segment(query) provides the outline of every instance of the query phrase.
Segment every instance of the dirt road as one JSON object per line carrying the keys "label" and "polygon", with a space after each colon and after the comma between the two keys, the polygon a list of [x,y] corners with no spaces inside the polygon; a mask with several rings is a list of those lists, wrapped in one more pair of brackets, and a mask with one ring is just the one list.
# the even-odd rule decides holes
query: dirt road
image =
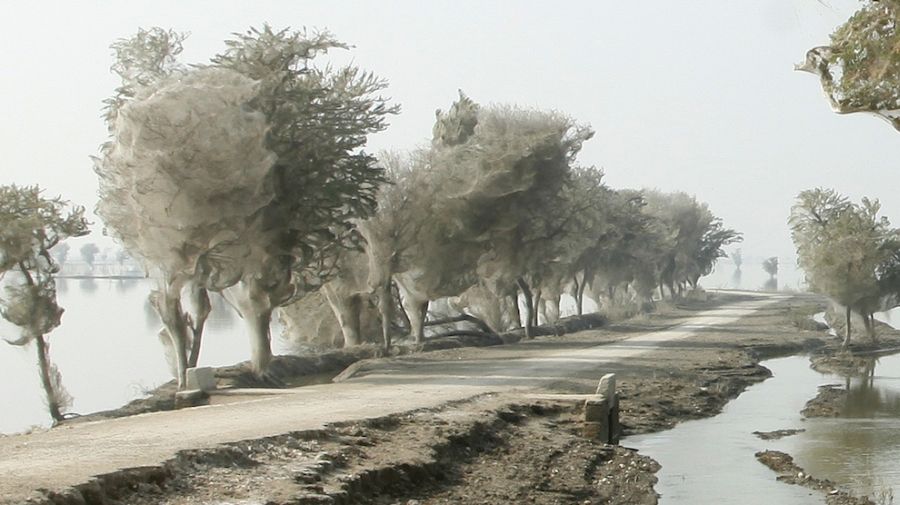
{"label": "dirt road", "polygon": [[603,374],[626,364],[633,369],[645,366],[659,367],[658,349],[707,333],[720,332],[771,304],[785,300],[781,295],[723,295],[719,306],[689,313],[689,319],[671,320],[669,327],[645,333],[583,332],[574,339],[549,339],[473,351],[448,351],[384,361],[369,368],[363,367],[350,379],[341,383],[307,387],[268,396],[231,399],[229,403],[66,426],[40,433],[0,438],[0,503],[20,503],[31,497],[44,496],[35,490],[62,490],[119,469],[160,465],[182,450],[206,448],[229,442],[258,439],[293,432],[322,429],[328,423],[353,421],[431,407],[491,392],[513,393],[537,388],[572,390],[560,386],[573,381],[596,381]]}

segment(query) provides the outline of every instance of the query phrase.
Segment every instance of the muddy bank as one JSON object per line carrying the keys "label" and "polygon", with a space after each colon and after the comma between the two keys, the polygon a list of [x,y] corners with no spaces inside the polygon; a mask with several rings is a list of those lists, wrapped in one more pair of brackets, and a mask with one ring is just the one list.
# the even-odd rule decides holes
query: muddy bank
{"label": "muddy bank", "polygon": [[833,384],[819,386],[817,396],[808,401],[801,414],[806,417],[837,417],[841,415],[849,393],[843,385]]}
{"label": "muddy bank", "polygon": [[767,450],[756,453],[757,460],[772,470],[778,475],[777,480],[791,484],[803,486],[822,493],[826,495],[826,505],[875,505],[875,502],[867,497],[855,497],[842,490],[834,483],[826,479],[820,479],[808,474],[794,462],[791,456],[779,451]]}
{"label": "muddy bank", "polygon": [[752,433],[762,440],[778,440],[782,438],[792,436],[807,431],[804,429],[782,429],[766,432],[755,431]]}

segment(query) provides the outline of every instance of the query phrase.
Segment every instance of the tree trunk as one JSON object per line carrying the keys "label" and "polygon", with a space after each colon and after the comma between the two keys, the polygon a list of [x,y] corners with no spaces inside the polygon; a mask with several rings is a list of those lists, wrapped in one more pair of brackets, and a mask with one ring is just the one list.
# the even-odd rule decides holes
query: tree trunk
{"label": "tree trunk", "polygon": [[[517,288],[515,294],[511,295],[510,299],[514,321],[514,328],[522,328],[521,312],[519,307],[518,292]],[[498,331],[502,331],[502,328],[498,328]]]}
{"label": "tree trunk", "polygon": [[424,342],[424,329],[429,303],[428,301],[409,300],[408,314],[410,318],[411,330],[411,336],[413,337],[416,344],[420,344]]}
{"label": "tree trunk", "polygon": [[182,284],[177,280],[169,281],[164,287],[162,291],[154,291],[149,297],[151,304],[156,310],[165,327],[165,336],[169,340],[174,356],[175,373],[178,389],[183,389],[187,383],[185,375],[188,362],[187,348],[188,344],[188,325],[180,300]]}
{"label": "tree trunk", "polygon": [[586,272],[579,286],[576,300],[577,304],[578,314],[583,315],[584,292],[589,282],[589,279]]}
{"label": "tree trunk", "polygon": [[523,294],[525,301],[526,312],[525,317],[525,334],[526,338],[532,338],[533,318],[534,308],[532,292],[524,279],[520,277],[516,281]]}
{"label": "tree trunk", "polygon": [[352,295],[347,302],[346,312],[346,320],[341,322],[342,329],[344,336],[344,347],[361,345],[361,314],[363,305],[363,301],[361,295]]}
{"label": "tree trunk", "polygon": [[378,308],[381,316],[383,343],[385,350],[391,349],[391,322],[393,318],[393,312],[394,304],[391,287],[391,282],[389,281],[384,283],[376,288],[376,294],[378,301]]}
{"label": "tree trunk", "polygon": [[391,290],[394,301],[394,305],[398,310],[397,316],[400,318],[402,323],[407,331],[412,332],[412,324],[408,315],[403,306],[399,286],[396,282],[391,282]]}
{"label": "tree trunk", "polygon": [[874,314],[868,313],[863,313],[862,315],[866,332],[868,337],[873,340],[876,340]]}
{"label": "tree trunk", "polygon": [[552,296],[546,297],[542,300],[542,311],[545,323],[546,324],[554,324],[558,322],[560,317],[560,295],[557,294]]}
{"label": "tree trunk", "polygon": [[243,316],[247,323],[250,333],[251,362],[252,370],[258,377],[262,377],[265,373],[273,355],[271,349],[271,338],[270,329],[272,308],[253,311]]}
{"label": "tree trunk", "polygon": [[327,284],[322,287],[322,291],[333,313],[339,324],[343,338],[343,347],[355,346],[360,344],[360,316],[362,305],[362,299],[360,295],[341,296]]}
{"label": "tree trunk", "polygon": [[194,318],[188,318],[189,327],[191,332],[191,347],[187,365],[189,367],[196,367],[198,363],[202,340],[205,324],[211,312],[211,305],[207,289],[192,286],[191,295],[192,299],[192,303],[196,312]]}
{"label": "tree trunk", "polygon": [[534,306],[532,312],[533,321],[532,324],[533,327],[539,326],[539,310],[541,302],[542,296],[542,290],[539,289],[534,292],[533,302]]}
{"label": "tree trunk", "polygon": [[51,373],[49,355],[49,350],[43,335],[37,335],[35,339],[41,382],[45,392],[49,412],[55,423],[60,422],[64,420],[59,402],[59,397],[56,391],[51,377]]}
{"label": "tree trunk", "polygon": [[289,285],[286,281],[277,285],[263,283],[262,279],[251,278],[242,281],[238,284],[226,290],[233,299],[233,303],[245,321],[249,330],[252,370],[259,378],[263,377],[272,358],[270,325],[272,313],[277,304],[286,300]]}
{"label": "tree trunk", "polygon": [[848,306],[846,309],[846,333],[845,338],[842,344],[842,349],[846,350],[849,346],[851,338],[851,308]]}
{"label": "tree trunk", "polygon": [[572,296],[575,301],[576,309],[576,314],[580,316],[582,315],[583,308],[579,295],[581,284],[579,281],[577,273],[573,277],[573,281]]}

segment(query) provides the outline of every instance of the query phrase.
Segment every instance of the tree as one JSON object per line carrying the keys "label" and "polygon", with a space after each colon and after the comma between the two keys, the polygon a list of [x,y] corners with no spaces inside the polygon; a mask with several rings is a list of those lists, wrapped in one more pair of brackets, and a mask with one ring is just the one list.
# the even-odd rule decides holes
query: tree
{"label": "tree", "polygon": [[83,244],[79,250],[82,258],[89,267],[91,271],[93,271],[96,258],[96,255],[100,252],[99,248],[96,244],[92,243]]}
{"label": "tree", "polygon": [[[403,287],[401,310],[408,314],[412,336],[419,343],[424,337],[424,325],[428,302],[440,292],[443,296],[458,294],[470,283],[465,273],[473,268],[477,256],[465,255],[465,248],[459,238],[455,213],[441,209],[446,174],[444,170],[455,165],[448,165],[435,158],[430,151],[418,150],[407,156],[395,153],[384,153],[380,159],[390,183],[381,187],[377,199],[378,213],[358,223],[360,232],[365,239],[365,251],[367,259],[367,287],[375,293],[382,321],[382,336],[385,347],[390,347],[395,305],[391,286],[396,282]],[[348,277],[343,275],[342,282],[346,285]],[[459,283],[467,284],[460,290]],[[414,272],[414,276],[404,274]]]}
{"label": "tree", "polygon": [[645,191],[645,197],[648,203],[647,211],[662,223],[666,233],[667,250],[662,259],[660,272],[661,284],[665,284],[674,296],[676,286],[680,292],[684,285],[697,286],[699,278],[710,273],[718,258],[725,257],[724,246],[742,241],[740,233],[724,227],[721,218],[716,217],[709,209],[707,205],[684,193],[662,193],[655,191]]}
{"label": "tree", "polygon": [[815,189],[801,192],[792,208],[789,222],[798,256],[798,263],[806,272],[811,289],[827,296],[845,308],[846,332],[843,347],[849,347],[851,335],[851,313],[856,312],[862,317],[868,334],[874,336],[874,312],[879,310],[886,295],[890,294],[891,279],[896,271],[892,266],[892,260],[897,257],[898,232],[891,228],[887,218],[878,216],[880,205],[877,200],[862,199],[861,204],[854,204],[833,190]]}
{"label": "tree", "polygon": [[778,270],[779,262],[778,257],[772,257],[765,259],[762,263],[762,268],[772,279],[778,275]]}
{"label": "tree", "polygon": [[550,251],[565,233],[575,211],[575,207],[560,206],[562,189],[570,179],[572,167],[583,143],[593,136],[593,130],[560,113],[496,106],[480,112],[474,135],[459,147],[471,152],[471,161],[462,165],[467,171],[464,180],[465,201],[477,202],[464,216],[468,227],[465,236],[479,237],[487,249],[478,262],[478,275],[487,288],[501,297],[517,286],[525,300],[525,334],[530,337],[535,324],[540,297],[532,289],[540,285],[542,266],[552,257]]}
{"label": "tree", "polygon": [[900,16],[900,0],[865,0],[861,8],[832,34],[830,45],[817,47],[808,51],[804,62],[795,66],[796,70],[813,73],[818,76],[824,93],[834,112],[844,114],[864,112],[873,114],[889,122],[896,130],[900,130],[900,53],[897,49],[900,44],[900,30],[896,24]]}
{"label": "tree", "polygon": [[[204,322],[210,311],[206,289],[220,290],[238,281],[240,275],[229,272],[231,257],[221,258],[220,249],[234,250],[232,242],[245,240],[254,221],[259,219],[260,210],[275,197],[268,177],[276,156],[264,146],[269,127],[264,116],[248,106],[257,96],[258,84],[232,71],[212,68],[196,69],[143,88],[118,110],[110,141],[102,147],[101,156],[95,159],[95,170],[100,180],[100,200],[97,211],[112,236],[127,250],[157,271],[161,287],[150,296],[165,326],[164,340],[172,346],[179,385],[184,384],[184,369],[196,365]],[[187,290],[194,306],[193,314],[185,311],[182,304],[182,292]],[[250,244],[243,249],[245,257],[252,258]]]}
{"label": "tree", "polygon": [[729,255],[733,262],[737,270],[741,270],[743,260],[742,256],[742,252],[740,248],[737,248],[729,254]]}
{"label": "tree", "polygon": [[59,270],[51,255],[51,250],[66,238],[82,236],[88,234],[88,224],[83,215],[84,209],[80,207],[67,208],[69,204],[59,198],[45,199],[37,186],[24,187],[12,186],[0,186],[0,280],[4,281],[3,295],[0,299],[0,316],[20,328],[21,332],[16,338],[4,338],[8,344],[23,346],[34,342],[37,353],[40,376],[50,414],[54,421],[59,422],[64,419],[62,410],[71,404],[71,398],[63,387],[60,372],[50,359],[50,349],[45,335],[60,325],[63,309],[57,304],[54,274]]}
{"label": "tree", "polygon": [[68,243],[63,242],[58,244],[53,250],[53,256],[56,261],[60,266],[64,265],[68,257],[68,254],[70,250],[70,247]]}
{"label": "tree", "polygon": [[266,146],[277,156],[270,174],[276,197],[261,211],[261,218],[253,229],[253,243],[257,244],[258,261],[246,265],[238,283],[230,292],[245,320],[250,323],[254,370],[263,371],[271,357],[269,328],[272,310],[299,295],[317,289],[331,278],[342,249],[360,247],[353,223],[373,214],[378,187],[386,181],[374,157],[363,151],[368,135],[385,129],[387,117],[399,111],[378,93],[388,85],[385,81],[352,65],[341,68],[315,66],[314,59],[330,50],[349,48],[327,32],[275,31],[265,24],[261,30],[253,29],[226,42],[228,49],[211,60],[214,66],[233,70],[260,83],[258,106],[270,125]]}
{"label": "tree", "polygon": [[[137,146],[136,156],[166,155],[167,149],[157,150],[158,145],[178,147],[181,157],[154,164],[147,174],[163,175],[165,193],[174,190],[181,203],[205,201],[234,213],[235,219],[223,224],[210,219],[201,226],[209,233],[183,241],[185,231],[177,213],[155,214],[153,225],[176,234],[158,238],[159,246],[175,251],[169,271],[168,291],[164,295],[172,327],[183,327],[184,314],[179,301],[180,291],[190,283],[202,290],[223,290],[249,324],[253,369],[262,375],[271,357],[270,324],[273,309],[319,287],[332,276],[340,251],[359,246],[352,222],[373,212],[376,192],[384,178],[373,157],[363,151],[368,134],[385,129],[387,116],[398,111],[377,94],[387,83],[355,67],[317,67],[312,60],[330,50],[348,48],[327,32],[274,31],[267,25],[226,40],[227,50],[211,59],[211,65],[188,70],[175,61],[184,37],[156,28],[114,46],[120,58],[123,86],[108,104],[111,119],[126,113],[132,105],[145,108],[147,121],[164,109],[175,115],[161,122],[168,128],[159,138],[141,137],[149,143]],[[193,178],[204,165],[193,146],[181,150],[184,139],[197,141],[204,155],[223,163],[216,175],[228,175],[210,184],[219,192],[219,199],[189,198],[186,191],[178,190],[179,183]],[[184,138],[177,112],[187,107],[224,109],[226,120],[217,120],[215,115],[185,115],[196,122]],[[111,124],[112,144],[126,145],[131,139],[118,120]],[[168,85],[173,91],[166,109],[134,104],[157,101]],[[245,176],[240,167],[242,158],[249,157],[257,162]],[[216,95],[230,88],[225,105],[216,103]],[[254,198],[244,198],[243,184],[252,186]],[[140,133],[141,121],[132,114],[135,131]],[[248,154],[241,154],[244,143],[252,147]],[[139,247],[128,249],[145,258]],[[136,214],[125,211],[123,222]],[[120,183],[113,185],[126,190],[130,185]],[[196,212],[207,219],[216,214]],[[248,128],[241,127],[241,120],[248,120]],[[102,162],[97,172],[104,178]],[[173,169],[170,161],[181,165]]]}

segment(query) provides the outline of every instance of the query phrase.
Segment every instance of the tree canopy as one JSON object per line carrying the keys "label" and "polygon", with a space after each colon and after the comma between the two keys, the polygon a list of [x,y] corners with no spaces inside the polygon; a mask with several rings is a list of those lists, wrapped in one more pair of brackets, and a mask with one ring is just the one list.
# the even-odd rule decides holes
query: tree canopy
{"label": "tree canopy", "polygon": [[846,332],[844,346],[849,345],[851,333],[850,316],[851,310],[862,317],[869,335],[874,334],[873,313],[882,309],[885,302],[894,297],[897,270],[894,260],[898,254],[898,231],[892,228],[888,219],[879,215],[880,205],[878,201],[865,198],[858,204],[851,202],[845,197],[830,189],[815,189],[801,192],[792,208],[789,222],[798,256],[798,263],[805,271],[811,289],[825,295],[846,308]]}
{"label": "tree canopy", "polygon": [[900,130],[900,53],[897,49],[900,44],[900,30],[896,24],[900,16],[900,0],[865,0],[861,8],[833,33],[830,45],[817,47],[808,51],[805,61],[797,65],[795,69],[812,73],[818,76],[824,93],[834,111],[840,114],[865,112],[873,114],[889,122],[895,129]]}
{"label": "tree canopy", "polygon": [[386,82],[352,65],[340,68],[315,64],[314,59],[330,50],[348,48],[327,32],[275,30],[266,25],[226,40],[226,49],[204,65],[185,66],[176,60],[186,36],[154,27],[113,45],[117,59],[112,69],[122,78],[122,85],[107,103],[110,137],[94,164],[101,181],[101,201],[98,210],[112,234],[133,254],[161,272],[163,287],[154,299],[176,351],[180,381],[188,359],[184,350],[193,343],[185,327],[202,332],[202,316],[185,313],[181,304],[181,290],[190,288],[204,309],[205,290],[225,290],[250,326],[253,367],[262,374],[271,356],[269,326],[272,310],[300,293],[315,289],[334,274],[334,264],[342,249],[356,246],[358,236],[351,222],[371,215],[384,172],[363,149],[368,134],[384,129],[387,116],[398,111],[379,94]]}

